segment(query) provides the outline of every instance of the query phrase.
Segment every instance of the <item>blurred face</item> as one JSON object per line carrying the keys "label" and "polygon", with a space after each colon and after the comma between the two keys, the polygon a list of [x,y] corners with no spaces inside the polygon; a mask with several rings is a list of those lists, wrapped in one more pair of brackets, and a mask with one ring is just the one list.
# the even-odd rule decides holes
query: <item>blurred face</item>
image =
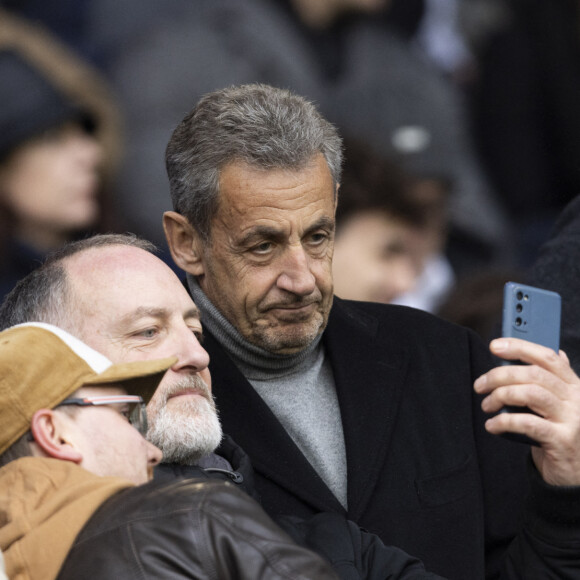
{"label": "blurred face", "polygon": [[392,0],[292,0],[292,4],[305,24],[314,28],[323,28],[328,27],[340,16],[346,13],[351,12],[373,13],[387,7]]}
{"label": "blurred face", "polygon": [[[145,440],[139,432],[129,423],[122,405],[103,405],[100,406],[75,407],[75,411],[70,422],[73,426],[75,434],[75,442],[83,457],[81,466],[91,472],[101,476],[112,476],[127,479],[138,485],[145,483],[152,477],[153,468],[161,459],[161,451]],[[127,394],[124,389],[113,387],[92,387],[79,389],[73,397],[123,395]]]}
{"label": "blurred face", "polygon": [[57,236],[90,226],[98,217],[99,208],[96,197],[99,181],[98,171],[102,160],[102,151],[99,143],[75,124],[67,124],[58,129],[48,131],[42,136],[28,142],[14,152],[5,164],[0,173],[0,190],[5,204],[15,216],[17,231],[20,235],[37,237],[43,232]]}
{"label": "blurred face", "polygon": [[324,157],[315,156],[311,164],[300,170],[259,170],[242,163],[232,163],[221,172],[219,209],[212,223],[210,244],[202,250],[203,274],[198,277],[201,287],[213,303],[249,342],[275,353],[292,353],[305,349],[325,328],[332,301],[332,284],[331,265],[333,245],[335,201],[333,181]]}
{"label": "blurred face", "polygon": [[200,344],[202,329],[198,310],[174,272],[158,258],[141,249],[125,246],[110,246],[84,251],[66,260],[66,267],[69,284],[72,291],[73,315],[71,331],[93,348],[102,353],[114,362],[127,362],[176,356],[178,360],[166,373],[148,407],[148,415],[153,442],[163,450],[165,462],[195,458],[214,450],[221,438],[221,430],[211,394],[211,378],[208,368],[209,356]]}
{"label": "blurred face", "polygon": [[342,298],[378,302],[389,303],[399,295],[412,289],[422,270],[423,264],[421,259],[423,234],[411,226],[380,212],[361,212],[347,219],[340,227],[336,235],[333,269],[335,293]]}

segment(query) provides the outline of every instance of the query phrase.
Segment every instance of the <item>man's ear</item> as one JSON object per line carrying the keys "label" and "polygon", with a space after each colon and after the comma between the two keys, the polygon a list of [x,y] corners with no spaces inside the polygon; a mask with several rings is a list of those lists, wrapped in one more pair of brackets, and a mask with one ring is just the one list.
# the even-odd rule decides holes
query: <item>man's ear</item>
{"label": "man's ear", "polygon": [[33,416],[31,422],[31,431],[35,442],[45,456],[67,461],[71,461],[78,464],[82,462],[83,457],[81,453],[70,440],[70,433],[63,418],[52,410],[48,409],[39,409]]}
{"label": "man's ear", "polygon": [[176,265],[186,272],[196,276],[204,275],[204,269],[201,257],[202,253],[202,243],[197,232],[185,217],[178,213],[173,211],[166,211],[163,216],[163,227],[172,257]]}

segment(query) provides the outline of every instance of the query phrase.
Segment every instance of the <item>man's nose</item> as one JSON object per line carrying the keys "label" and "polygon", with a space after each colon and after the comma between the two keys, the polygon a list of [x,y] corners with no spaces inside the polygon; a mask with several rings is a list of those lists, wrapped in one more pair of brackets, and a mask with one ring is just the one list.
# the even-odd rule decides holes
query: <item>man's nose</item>
{"label": "man's nose", "polygon": [[171,369],[177,372],[188,369],[196,372],[200,372],[209,366],[209,355],[206,350],[202,347],[198,339],[188,327],[180,332],[175,338],[175,352],[173,353],[178,359]]}
{"label": "man's nose", "polygon": [[301,244],[289,247],[282,258],[281,271],[277,280],[277,286],[282,289],[297,295],[305,296],[312,293],[316,287],[316,279],[311,270],[311,259]]}

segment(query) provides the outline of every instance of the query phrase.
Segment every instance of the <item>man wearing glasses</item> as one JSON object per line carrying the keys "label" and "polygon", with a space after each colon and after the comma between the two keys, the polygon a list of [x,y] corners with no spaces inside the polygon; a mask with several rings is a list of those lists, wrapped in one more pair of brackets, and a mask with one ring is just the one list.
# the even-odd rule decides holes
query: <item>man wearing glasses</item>
{"label": "man wearing glasses", "polygon": [[49,324],[31,323],[11,327],[0,334],[0,549],[5,558],[7,577],[34,580],[143,577],[152,578],[335,578],[333,572],[318,556],[297,546],[271,521],[254,501],[228,484],[179,479],[164,485],[150,480],[153,468],[161,459],[161,451],[142,437],[147,430],[145,406],[168,368],[177,361],[173,358],[115,364],[66,332]]}

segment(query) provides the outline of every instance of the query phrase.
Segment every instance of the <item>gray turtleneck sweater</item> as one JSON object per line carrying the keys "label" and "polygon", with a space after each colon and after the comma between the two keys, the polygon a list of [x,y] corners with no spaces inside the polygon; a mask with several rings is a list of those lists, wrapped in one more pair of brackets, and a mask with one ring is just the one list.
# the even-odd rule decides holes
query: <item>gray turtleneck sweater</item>
{"label": "gray turtleneck sweater", "polygon": [[298,447],[343,506],[347,508],[347,475],[345,446],[339,406],[331,367],[325,355],[320,337],[304,350],[294,355],[280,355],[271,353],[246,341],[209,300],[192,276],[188,275],[187,279],[194,301],[203,314],[202,323],[216,338],[246,378],[275,415]]}

